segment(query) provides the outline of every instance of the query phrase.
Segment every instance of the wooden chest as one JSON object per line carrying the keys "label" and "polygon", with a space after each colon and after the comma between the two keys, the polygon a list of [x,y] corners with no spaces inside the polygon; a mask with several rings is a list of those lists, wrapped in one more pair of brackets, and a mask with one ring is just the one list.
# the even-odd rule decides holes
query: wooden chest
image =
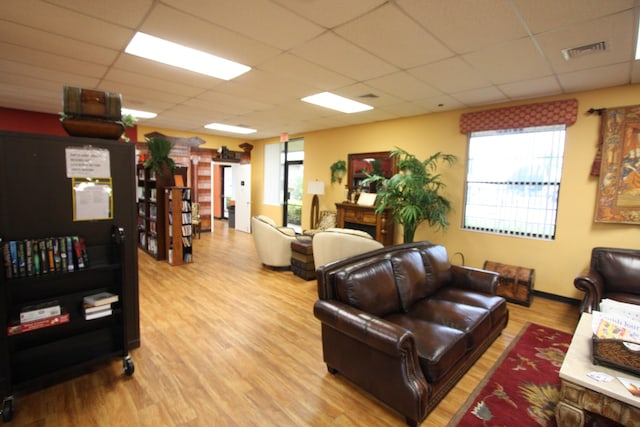
{"label": "wooden chest", "polygon": [[299,241],[296,240],[291,243],[292,254],[291,259],[291,269],[294,274],[306,280],[312,280],[316,278],[316,274],[313,256],[313,249],[311,240]]}
{"label": "wooden chest", "polygon": [[77,118],[97,118],[112,121],[121,121],[122,118],[121,111],[122,98],[120,93],[116,93],[92,90],[73,87],[65,86],[63,91],[64,109],[64,114],[70,117]]}
{"label": "wooden chest", "polygon": [[508,301],[528,306],[530,306],[535,274],[534,269],[523,267],[504,264],[491,261],[484,261],[483,269],[496,272],[500,274],[498,288],[496,293],[501,296],[505,297]]}

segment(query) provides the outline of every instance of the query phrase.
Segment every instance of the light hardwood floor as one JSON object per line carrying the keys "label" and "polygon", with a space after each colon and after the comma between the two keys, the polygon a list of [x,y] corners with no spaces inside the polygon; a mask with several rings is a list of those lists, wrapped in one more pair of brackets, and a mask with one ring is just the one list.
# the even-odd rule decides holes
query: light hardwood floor
{"label": "light hardwood floor", "polygon": [[[328,374],[322,359],[319,322],[312,315],[312,307],[317,298],[316,281],[304,281],[288,271],[273,271],[260,266],[250,234],[228,230],[226,222],[216,222],[213,233],[203,233],[201,239],[194,239],[194,264],[172,267],[139,251],[141,347],[132,352],[136,370],[131,378],[123,376],[121,361],[115,360],[75,379],[40,390],[16,394],[15,417],[10,426],[375,426],[405,426],[402,417],[341,377]],[[577,307],[536,297],[530,308],[510,303],[510,320],[508,326],[483,356],[424,422],[422,426],[444,426],[525,324],[530,321],[571,333],[578,322]]]}

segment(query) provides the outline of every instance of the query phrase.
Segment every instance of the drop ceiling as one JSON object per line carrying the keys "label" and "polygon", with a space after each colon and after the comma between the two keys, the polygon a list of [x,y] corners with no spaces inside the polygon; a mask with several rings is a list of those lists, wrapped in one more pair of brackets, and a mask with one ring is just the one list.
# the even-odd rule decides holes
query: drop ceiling
{"label": "drop ceiling", "polygon": [[[640,69],[635,58],[639,4],[632,0],[275,0],[1,0],[0,5],[0,106],[55,114],[62,110],[62,88],[66,85],[121,93],[126,108],[156,112],[158,117],[138,121],[146,126],[206,134],[232,135],[203,128],[212,122],[251,127],[259,131],[242,139],[270,138],[285,132],[296,136],[312,131],[437,112],[582,91],[640,82]],[[231,81],[224,81],[131,56],[123,51],[137,30],[252,66],[251,71]],[[363,113],[345,114],[301,102],[300,98],[326,90],[376,107]],[[605,41],[606,49],[565,60],[563,50]]]}

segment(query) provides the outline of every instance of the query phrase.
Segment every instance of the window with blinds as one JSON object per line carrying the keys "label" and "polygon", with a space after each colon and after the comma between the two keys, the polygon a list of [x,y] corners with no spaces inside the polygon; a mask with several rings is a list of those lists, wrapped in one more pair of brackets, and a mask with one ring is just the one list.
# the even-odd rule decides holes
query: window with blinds
{"label": "window with blinds", "polygon": [[565,139],[565,125],[550,126],[494,131],[472,132],[469,138],[468,164],[463,225],[464,229],[524,237],[553,240],[555,235]]}

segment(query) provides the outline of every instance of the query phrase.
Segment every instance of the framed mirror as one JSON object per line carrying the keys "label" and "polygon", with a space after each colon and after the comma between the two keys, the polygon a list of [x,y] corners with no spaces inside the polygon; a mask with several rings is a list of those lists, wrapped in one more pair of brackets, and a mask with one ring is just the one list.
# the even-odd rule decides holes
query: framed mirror
{"label": "framed mirror", "polygon": [[[358,153],[348,155],[348,183],[350,191],[355,191],[361,186],[361,182],[368,177],[366,174],[377,174],[389,178],[397,172],[395,158],[389,158],[390,151],[380,152]],[[375,184],[372,184],[366,188],[361,191],[375,193]]]}

